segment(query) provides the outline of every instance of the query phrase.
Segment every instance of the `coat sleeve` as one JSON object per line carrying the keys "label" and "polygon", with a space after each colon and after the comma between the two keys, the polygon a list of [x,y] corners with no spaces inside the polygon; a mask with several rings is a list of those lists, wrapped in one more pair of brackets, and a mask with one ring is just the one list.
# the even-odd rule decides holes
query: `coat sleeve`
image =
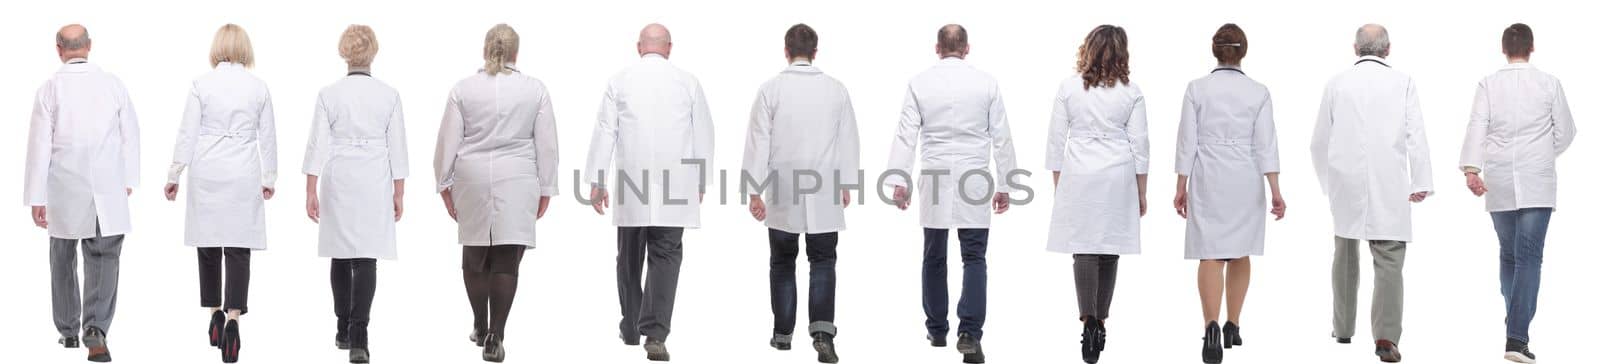
{"label": "coat sleeve", "polygon": [[1147,123],[1147,117],[1144,97],[1139,90],[1135,89],[1135,97],[1126,130],[1128,138],[1131,143],[1135,163],[1136,175],[1142,175],[1148,174],[1149,166],[1149,146]]}
{"label": "coat sleeve", "polygon": [[860,140],[856,117],[853,107],[853,103],[847,90],[842,90],[843,96],[843,105],[840,118],[841,123],[838,129],[836,157],[837,161],[835,165],[838,169],[839,177],[835,182],[841,185],[861,186],[860,149]]}
{"label": "coat sleeve", "polygon": [[1464,171],[1471,169],[1482,171],[1484,165],[1486,150],[1485,142],[1487,137],[1490,113],[1490,109],[1488,91],[1485,83],[1480,81],[1477,86],[1473,104],[1470,113],[1466,132],[1460,154],[1460,168]]}
{"label": "coat sleeve", "polygon": [[[761,194],[767,191],[755,190],[745,190],[746,187],[753,187],[744,182],[744,176],[748,176],[758,187],[764,183],[770,172],[770,150],[772,119],[772,109],[766,97],[767,92],[765,85],[758,92],[751,108],[742,164],[743,175],[740,176],[740,195]],[[768,189],[773,186],[767,185]]]}
{"label": "coat sleeve", "polygon": [[257,128],[257,143],[260,154],[261,172],[261,186],[268,188],[275,188],[275,182],[278,176],[278,162],[275,117],[274,109],[270,93],[267,93],[262,108],[259,112],[259,124]]}
{"label": "coat sleeve", "polygon": [[557,124],[550,93],[546,92],[541,100],[534,127],[534,139],[536,158],[537,177],[539,182],[539,196],[558,196],[559,166],[559,150]]}
{"label": "coat sleeve", "polygon": [[37,91],[30,122],[24,186],[24,203],[29,206],[46,206],[48,201],[48,179],[53,147],[53,131],[56,114],[53,85],[48,82]]}
{"label": "coat sleeve", "polygon": [[1275,124],[1273,102],[1269,92],[1257,112],[1253,127],[1252,140],[1253,155],[1258,172],[1263,174],[1280,172],[1277,134]]}
{"label": "coat sleeve", "polygon": [[201,117],[202,105],[198,90],[192,87],[181,119],[175,143],[172,163],[168,171],[167,182],[174,184],[180,183],[181,176],[185,168],[193,162]]}
{"label": "coat sleeve", "polygon": [[1050,119],[1046,145],[1045,168],[1050,171],[1059,172],[1063,170],[1066,144],[1068,140],[1069,126],[1069,116],[1066,106],[1068,96],[1066,87],[1062,87],[1052,102],[1052,111]]}
{"label": "coat sleeve", "polygon": [[444,113],[441,120],[433,163],[436,180],[436,192],[441,192],[450,188],[454,183],[455,169],[464,135],[464,122],[460,100],[456,91],[452,90],[447,99]]}
{"label": "coat sleeve", "polygon": [[699,173],[701,177],[698,188],[701,193],[705,193],[715,174],[714,153],[714,128],[708,104],[702,88],[697,80],[693,84],[693,91],[694,101],[691,115],[693,158],[705,162],[700,167]]}
{"label": "coat sleeve", "polygon": [[1314,170],[1317,176],[1322,192],[1326,195],[1331,192],[1330,170],[1329,165],[1331,131],[1333,122],[1332,113],[1334,94],[1331,83],[1324,91],[1313,130],[1313,135],[1310,144],[1310,153]]}
{"label": "coat sleeve", "polygon": [[1554,124],[1555,148],[1557,155],[1564,153],[1571,145],[1577,132],[1574,119],[1561,84],[1557,81],[1555,84],[1555,96],[1552,113],[1553,120]]}
{"label": "coat sleeve", "polygon": [[307,147],[304,155],[302,172],[307,175],[320,176],[331,155],[331,122],[323,95],[319,94],[314,110],[314,115],[308,135]]}
{"label": "coat sleeve", "polygon": [[1011,184],[1006,181],[1010,175],[1017,167],[1015,150],[1012,140],[1007,113],[1004,106],[1003,97],[996,86],[989,109],[987,130],[993,149],[992,153],[996,170],[995,180],[996,182],[995,193],[1012,193]]}
{"label": "coat sleeve", "polygon": [[1425,132],[1418,93],[1416,85],[1413,81],[1408,83],[1406,98],[1406,110],[1405,114],[1406,132],[1406,143],[1413,193],[1424,193],[1431,196],[1433,190],[1432,183],[1430,151]]}
{"label": "coat sleeve", "polygon": [[120,103],[118,114],[118,119],[120,123],[121,148],[123,160],[123,172],[125,187],[130,189],[139,187],[140,173],[140,134],[136,112],[124,86],[119,80],[116,85],[116,89]]}
{"label": "coat sleeve", "polygon": [[397,93],[393,102],[394,106],[390,113],[386,130],[386,139],[387,158],[390,164],[391,180],[402,180],[409,177],[409,151],[406,127],[404,117],[403,105]]}
{"label": "coat sleeve", "polygon": [[1193,98],[1195,90],[1191,83],[1186,90],[1181,108],[1177,139],[1175,147],[1175,173],[1180,175],[1187,176],[1191,175],[1194,163],[1196,159],[1198,147],[1198,108]]}
{"label": "coat sleeve", "polygon": [[[895,138],[891,146],[888,169],[892,171],[899,170],[911,175],[920,134],[922,119],[914,91],[909,85],[902,106],[901,114]],[[887,175],[884,183],[886,187],[909,186],[909,182],[902,175]]]}
{"label": "coat sleeve", "polygon": [[597,114],[596,123],[593,130],[584,173],[584,180],[592,185],[604,187],[606,183],[603,176],[610,167],[615,150],[615,146],[618,135],[617,130],[620,114],[616,86],[612,84],[607,87]]}

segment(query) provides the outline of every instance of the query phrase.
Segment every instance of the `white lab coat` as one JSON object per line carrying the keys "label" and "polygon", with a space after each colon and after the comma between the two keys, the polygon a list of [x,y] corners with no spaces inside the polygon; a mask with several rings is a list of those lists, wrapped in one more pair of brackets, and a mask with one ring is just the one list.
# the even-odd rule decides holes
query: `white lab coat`
{"label": "white lab coat", "polygon": [[[922,227],[938,229],[989,229],[992,210],[991,196],[995,193],[1010,193],[1012,188],[1002,181],[1016,169],[1016,160],[1007,117],[997,80],[961,59],[952,57],[943,59],[934,66],[911,79],[908,86],[895,139],[891,146],[888,169],[903,171],[919,179],[912,192],[918,192]],[[884,187],[908,186],[904,175],[892,174],[885,178]],[[913,172],[913,163],[919,143],[921,147],[921,173]],[[985,173],[989,179],[973,174],[963,184],[958,181],[969,173]],[[991,155],[996,169],[990,171]]]}
{"label": "white lab coat", "polygon": [[1486,204],[1489,212],[1508,211],[1526,208],[1556,208],[1557,182],[1555,161],[1571,144],[1576,133],[1575,124],[1560,81],[1526,63],[1513,63],[1479,82],[1461,154],[1461,167],[1479,169],[1487,189]]}
{"label": "white lab coat", "polygon": [[1412,241],[1412,231],[1409,196],[1414,193],[1429,193],[1433,191],[1429,152],[1416,85],[1410,77],[1387,66],[1382,58],[1365,56],[1350,69],[1328,81],[1314,128],[1311,150],[1313,163],[1324,193],[1328,196],[1334,222],[1334,235],[1346,239]]}
{"label": "white lab coat", "polygon": [[1271,97],[1266,87],[1234,68],[1218,68],[1208,75],[1189,83],[1182,108],[1175,157],[1176,174],[1188,176],[1187,223],[1185,258],[1190,259],[1230,259],[1264,254],[1266,212],[1268,205],[1262,175],[1280,171]]}
{"label": "white lab coat", "polygon": [[806,62],[797,62],[761,86],[752,108],[744,156],[743,170],[756,185],[771,178],[771,185],[763,191],[743,189],[755,187],[741,182],[741,193],[763,193],[767,209],[765,223],[769,228],[796,234],[816,234],[845,230],[845,219],[839,191],[847,187],[860,188],[859,137],[853,108],[848,92],[842,83]]}
{"label": "white lab coat", "polygon": [[1081,75],[1063,80],[1054,101],[1046,152],[1046,169],[1061,173],[1056,188],[1047,248],[1051,252],[1078,254],[1140,254],[1140,220],[1137,175],[1148,174],[1149,148],[1145,100],[1139,87],[1131,83],[1085,89]]}
{"label": "white lab coat", "polygon": [[139,177],[139,135],[136,115],[123,84],[118,78],[81,59],[72,59],[38,89],[31,116],[24,189],[26,206],[45,206],[49,235],[54,238],[80,239],[127,234],[132,229],[126,189],[137,188]]}
{"label": "white lab coat", "polygon": [[[709,184],[713,163],[713,125],[701,85],[694,76],[675,67],[660,55],[647,54],[637,63],[624,69],[610,79],[600,107],[590,146],[585,173],[585,181],[609,186],[614,225],[622,227],[656,226],[696,228],[700,227],[701,183]],[[685,159],[704,160],[704,165],[689,164]],[[639,195],[645,195],[648,201],[641,201]]]}
{"label": "white lab coat", "polygon": [[320,192],[319,256],[339,259],[358,258],[397,259],[395,230],[394,181],[405,179],[409,172],[403,112],[398,92],[386,84],[368,75],[354,73],[320,90],[305,155],[303,173],[319,176]]}
{"label": "white lab coat", "polygon": [[542,82],[507,65],[513,73],[492,75],[481,71],[458,82],[451,91],[440,128],[434,163],[438,191],[451,190],[457,214],[459,244],[467,246],[520,245],[531,248],[535,245],[535,226],[540,197],[557,195],[558,167],[557,127],[550,94]]}
{"label": "white lab coat", "polygon": [[179,129],[167,183],[178,183],[185,168],[190,170],[187,192],[185,244],[189,246],[266,249],[264,202],[261,188],[273,188],[277,175],[277,154],[273,108],[266,84],[238,64],[224,62],[194,81]]}

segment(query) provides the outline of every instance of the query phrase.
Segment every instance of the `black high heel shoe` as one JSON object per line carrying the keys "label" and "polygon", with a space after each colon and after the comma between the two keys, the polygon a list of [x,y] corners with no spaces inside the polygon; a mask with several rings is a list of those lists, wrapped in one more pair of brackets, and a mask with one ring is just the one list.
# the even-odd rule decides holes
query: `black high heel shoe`
{"label": "black high heel shoe", "polygon": [[1222,344],[1225,349],[1230,349],[1235,346],[1242,346],[1242,340],[1239,333],[1239,326],[1229,320],[1222,328],[1223,338]]}
{"label": "black high heel shoe", "polygon": [[487,340],[488,331],[484,329],[474,329],[470,335],[469,340],[479,347],[484,347]]}
{"label": "black high heel shoe", "polygon": [[483,361],[498,363],[503,362],[505,358],[505,352],[502,344],[502,339],[499,335],[489,334],[485,337],[482,356]]}
{"label": "black high heel shoe", "polygon": [[1103,350],[1105,333],[1103,326],[1103,322],[1092,317],[1087,317],[1084,321],[1084,327],[1081,340],[1083,361],[1088,364],[1096,364],[1099,359],[1101,350]]}
{"label": "black high heel shoe", "polygon": [[224,328],[221,342],[222,362],[227,363],[234,363],[238,361],[241,347],[241,341],[238,320],[228,320]]}
{"label": "black high heel shoe", "polygon": [[215,347],[220,347],[223,333],[226,316],[222,311],[214,311],[210,320],[208,327],[208,334],[210,346]]}
{"label": "black high heel shoe", "polygon": [[1204,342],[1202,350],[1202,362],[1208,364],[1218,364],[1222,362],[1223,352],[1223,337],[1222,330],[1215,321],[1211,321],[1206,327],[1205,334],[1203,338]]}

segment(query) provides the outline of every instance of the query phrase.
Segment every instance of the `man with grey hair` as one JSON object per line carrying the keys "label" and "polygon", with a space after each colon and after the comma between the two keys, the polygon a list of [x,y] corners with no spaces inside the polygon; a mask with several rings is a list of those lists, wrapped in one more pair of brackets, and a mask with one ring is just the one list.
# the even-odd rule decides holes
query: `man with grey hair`
{"label": "man with grey hair", "polygon": [[[31,119],[25,175],[25,204],[31,207],[34,225],[47,229],[50,237],[50,264],[52,275],[52,306],[55,324],[61,336],[59,343],[68,348],[78,348],[80,328],[90,362],[110,362],[106,338],[116,305],[120,254],[124,235],[132,228],[127,197],[139,181],[139,144],[137,120],[122,81],[87,62],[91,44],[86,28],[75,24],[62,27],[56,35],[57,54],[64,65],[38,89]],[[84,291],[79,292],[77,257],[80,246],[84,260]]]}
{"label": "man with grey hair", "polygon": [[1403,298],[1403,268],[1407,245],[1412,239],[1410,204],[1421,202],[1432,193],[1429,152],[1415,82],[1407,75],[1392,69],[1386,62],[1390,46],[1387,29],[1371,23],[1358,29],[1354,50],[1360,58],[1351,69],[1338,74],[1326,86],[1314,131],[1311,152],[1314,166],[1333,213],[1335,253],[1332,274],[1334,304],[1333,335],[1339,343],[1350,343],[1355,327],[1357,290],[1360,276],[1358,242],[1367,240],[1373,256],[1375,276],[1371,321],[1377,357],[1384,362],[1399,362],[1402,358],[1397,346],[1401,333]]}

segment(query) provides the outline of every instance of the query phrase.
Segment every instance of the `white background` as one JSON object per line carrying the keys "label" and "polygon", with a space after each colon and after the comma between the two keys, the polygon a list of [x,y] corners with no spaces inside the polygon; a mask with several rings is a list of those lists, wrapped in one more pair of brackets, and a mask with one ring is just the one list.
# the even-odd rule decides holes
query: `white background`
{"label": "white background", "polygon": [[[1021,165],[1036,172],[1027,182],[1044,195],[995,219],[989,252],[990,286],[986,348],[991,363],[1078,362],[1076,311],[1069,256],[1044,252],[1050,196],[1042,155],[1051,101],[1060,80],[1071,75],[1075,50],[1086,31],[1103,22],[1125,26],[1131,41],[1133,79],[1146,93],[1152,142],[1151,214],[1144,219],[1144,255],[1124,258],[1103,363],[1196,363],[1202,334],[1193,263],[1182,259],[1183,221],[1172,212],[1172,148],[1184,84],[1213,68],[1208,37],[1224,22],[1240,23],[1252,43],[1243,69],[1274,92],[1289,218],[1268,225],[1268,254],[1254,261],[1255,277],[1242,326],[1246,346],[1226,352],[1228,363],[1372,363],[1364,283],[1356,345],[1338,346],[1330,338],[1330,216],[1311,169],[1306,148],[1323,83],[1355,61],[1350,45],[1356,28],[1367,21],[1388,24],[1394,43],[1391,65],[1416,77],[1430,134],[1437,194],[1414,209],[1416,237],[1410,248],[1404,352],[1409,363],[1500,363],[1503,308],[1497,284],[1497,243],[1481,201],[1469,195],[1454,168],[1476,80],[1500,67],[1499,34],[1510,22],[1528,22],[1538,35],[1534,63],[1561,78],[1580,122],[1595,114],[1594,30],[1578,2],[1249,1],[1245,2],[1127,1],[1063,2],[681,1],[452,1],[427,4],[340,1],[176,2],[51,1],[11,2],[0,15],[1,134],[9,136],[0,156],[0,191],[20,195],[27,119],[36,87],[58,67],[51,36],[60,25],[81,21],[95,39],[91,60],[126,81],[143,126],[143,185],[132,198],[136,227],[124,246],[120,308],[110,336],[114,355],[120,363],[208,363],[219,359],[201,335],[208,313],[197,305],[195,253],[181,244],[183,203],[165,202],[160,190],[190,79],[207,71],[206,56],[214,30],[227,21],[242,25],[254,40],[259,76],[271,86],[279,117],[281,192],[269,204],[270,249],[255,254],[250,312],[243,320],[244,363],[339,363],[346,355],[335,349],[326,259],[316,257],[316,226],[304,216],[301,159],[316,91],[346,72],[336,52],[337,36],[350,23],[370,24],[381,42],[373,74],[401,91],[407,111],[413,174],[400,234],[401,260],[382,262],[371,331],[377,363],[477,363],[479,351],[466,340],[471,318],[461,285],[454,225],[430,190],[432,145],[447,90],[481,66],[481,39],[490,25],[507,21],[522,34],[521,70],[545,81],[552,91],[562,134],[562,193],[540,225],[540,245],[524,261],[522,288],[508,331],[509,362],[642,363],[642,350],[617,343],[613,227],[572,198],[571,170],[581,166],[605,79],[636,59],[634,39],[642,24],[660,21],[672,29],[676,42],[672,61],[701,77],[717,125],[718,167],[738,167],[750,103],[759,84],[783,69],[782,34],[794,22],[809,22],[821,35],[818,66],[850,87],[861,128],[863,163],[874,174],[885,164],[906,80],[935,63],[935,30],[944,23],[963,23],[971,32],[971,62],[1000,79]],[[689,232],[671,347],[679,363],[807,363],[815,358],[802,340],[793,352],[778,353],[765,346],[770,330],[765,230],[739,206],[707,206],[703,229]],[[849,210],[850,224],[840,243],[838,314],[840,354],[850,363],[954,363],[961,359],[954,349],[926,347],[919,297],[921,236],[916,214],[872,201]],[[1593,362],[1594,282],[1600,271],[1589,259],[1599,253],[1580,225],[1594,216],[1592,132],[1586,130],[1562,161],[1562,205],[1549,230],[1541,305],[1532,333],[1534,350],[1548,363]],[[59,349],[50,319],[46,233],[32,226],[21,203],[0,219],[8,243],[0,247],[0,336],[7,362],[67,363],[82,360],[84,352]],[[952,264],[952,292],[959,291],[959,262]]]}

